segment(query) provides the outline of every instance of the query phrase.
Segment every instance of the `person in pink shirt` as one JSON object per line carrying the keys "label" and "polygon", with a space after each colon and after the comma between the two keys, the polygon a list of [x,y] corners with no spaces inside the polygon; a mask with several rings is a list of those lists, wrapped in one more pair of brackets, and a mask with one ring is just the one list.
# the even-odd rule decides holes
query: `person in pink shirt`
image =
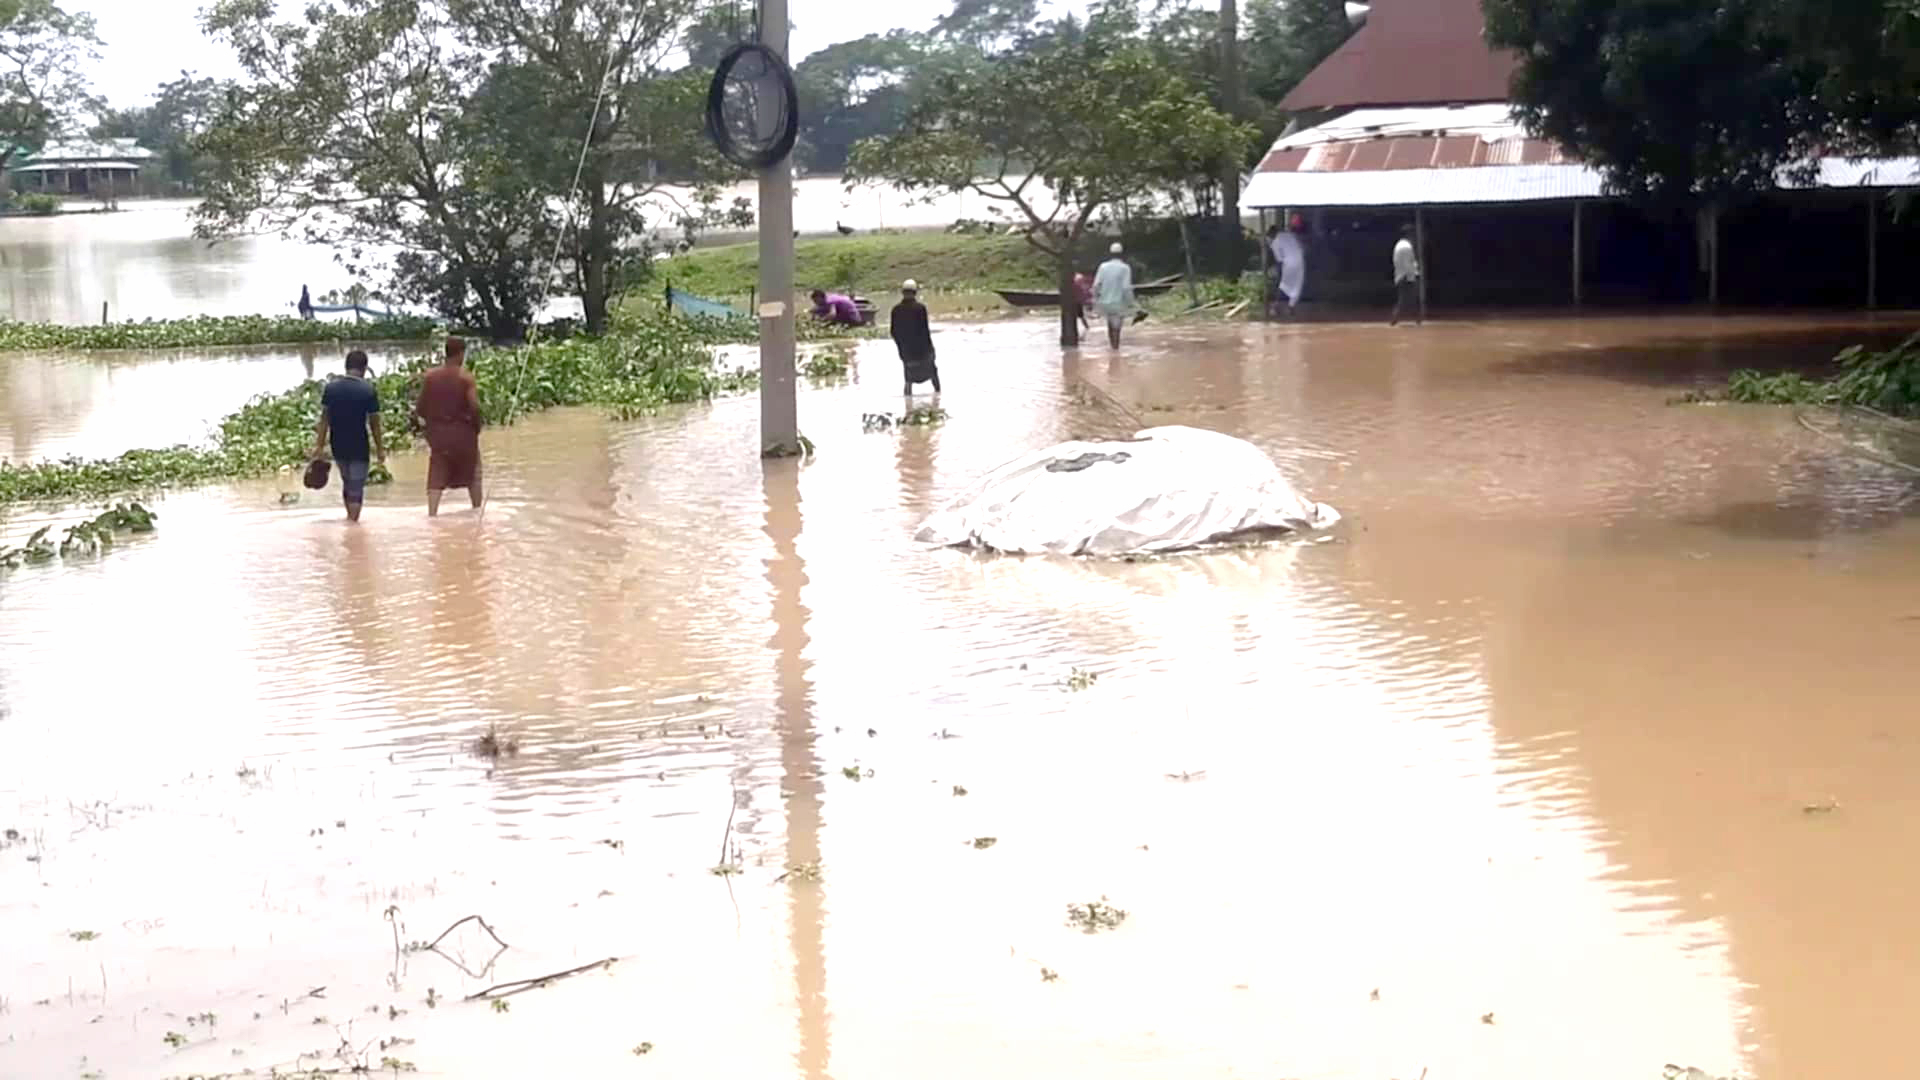
{"label": "person in pink shirt", "polygon": [[833,323],[854,326],[861,325],[860,312],[852,299],[844,295],[827,293],[822,290],[816,289],[809,294],[814,304],[812,313],[815,317]]}
{"label": "person in pink shirt", "polygon": [[1088,310],[1093,303],[1092,280],[1085,272],[1076,272],[1073,277],[1073,283],[1079,320],[1083,332],[1090,332],[1091,325]]}

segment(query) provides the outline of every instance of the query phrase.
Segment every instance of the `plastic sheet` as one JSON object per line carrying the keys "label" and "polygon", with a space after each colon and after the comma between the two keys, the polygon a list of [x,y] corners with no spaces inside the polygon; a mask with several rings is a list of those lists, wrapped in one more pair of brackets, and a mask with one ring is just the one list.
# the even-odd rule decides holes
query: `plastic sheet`
{"label": "plastic sheet", "polygon": [[1170,426],[1142,430],[1129,440],[1067,442],[1026,454],[996,469],[924,523],[915,539],[944,546],[967,546],[1008,553],[1115,556],[1177,551],[1215,544],[1328,528],[1340,519],[1334,508],[1302,497],[1263,451],[1244,440],[1197,428]]}

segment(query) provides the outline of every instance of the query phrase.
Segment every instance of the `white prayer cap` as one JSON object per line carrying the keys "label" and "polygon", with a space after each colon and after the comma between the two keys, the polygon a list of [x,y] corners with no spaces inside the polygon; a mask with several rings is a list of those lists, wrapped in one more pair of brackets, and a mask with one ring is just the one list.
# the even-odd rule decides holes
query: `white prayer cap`
{"label": "white prayer cap", "polygon": [[1110,246],[1109,250],[1110,254],[1117,255],[1121,254],[1123,250],[1122,244],[1118,242],[1114,242]]}
{"label": "white prayer cap", "polygon": [[918,286],[916,281],[912,279],[907,279],[901,286],[902,291],[918,291]]}

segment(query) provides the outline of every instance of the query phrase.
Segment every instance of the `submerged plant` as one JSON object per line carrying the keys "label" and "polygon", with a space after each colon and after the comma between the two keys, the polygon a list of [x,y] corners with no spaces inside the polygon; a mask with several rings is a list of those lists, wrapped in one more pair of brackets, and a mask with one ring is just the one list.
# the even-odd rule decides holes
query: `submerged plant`
{"label": "submerged plant", "polygon": [[1068,690],[1077,692],[1089,689],[1097,682],[1099,677],[1097,673],[1089,670],[1073,667],[1065,680],[1065,685]]}
{"label": "submerged plant", "polygon": [[496,761],[503,757],[516,757],[520,750],[520,744],[517,739],[502,735],[496,725],[490,725],[488,729],[471,744],[470,750],[474,755]]}
{"label": "submerged plant", "polygon": [[1104,895],[1097,900],[1083,904],[1067,904],[1067,925],[1088,934],[1094,934],[1104,930],[1116,929],[1128,918],[1128,911],[1112,906]]}

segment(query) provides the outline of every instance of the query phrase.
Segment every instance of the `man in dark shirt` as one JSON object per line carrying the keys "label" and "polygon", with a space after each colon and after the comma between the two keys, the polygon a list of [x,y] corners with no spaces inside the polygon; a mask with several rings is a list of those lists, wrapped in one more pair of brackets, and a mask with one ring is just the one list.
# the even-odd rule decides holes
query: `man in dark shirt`
{"label": "man in dark shirt", "polygon": [[345,358],[345,375],[331,377],[323,391],[312,457],[318,459],[329,446],[341,479],[346,516],[349,521],[359,521],[371,460],[385,461],[378,393],[368,378],[368,357],[364,351],[352,350]]}
{"label": "man in dark shirt", "polygon": [[892,310],[890,316],[890,331],[903,364],[905,381],[904,394],[911,398],[915,384],[930,381],[936,394],[942,390],[935,360],[935,351],[931,340],[928,310],[917,298],[917,283],[910,279],[902,284],[902,299]]}

